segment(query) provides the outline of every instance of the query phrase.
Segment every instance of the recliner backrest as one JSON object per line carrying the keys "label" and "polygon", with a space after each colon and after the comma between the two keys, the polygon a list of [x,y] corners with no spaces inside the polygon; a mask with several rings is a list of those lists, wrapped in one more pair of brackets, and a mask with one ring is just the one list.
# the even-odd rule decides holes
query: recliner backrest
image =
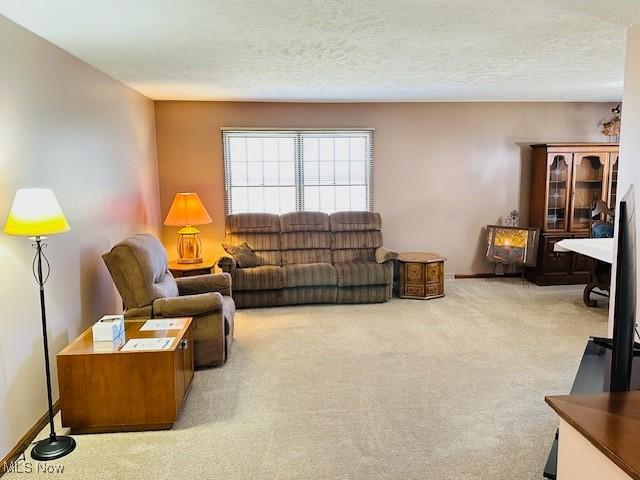
{"label": "recliner backrest", "polygon": [[367,262],[375,261],[375,250],[383,245],[383,239],[381,229],[381,217],[379,213],[366,211],[354,212],[337,212],[329,215],[331,236],[332,263]]}
{"label": "recliner backrest", "polygon": [[243,213],[241,214],[233,214],[226,217],[225,224],[225,244],[237,245],[245,241],[259,259],[262,265],[281,265],[282,261],[280,247],[280,217],[274,214],[254,213]]}
{"label": "recliner backrest", "polygon": [[295,212],[280,215],[280,243],[282,251],[282,264],[331,263],[331,242],[329,230],[329,215],[321,212]]}
{"label": "recliner backrest", "polygon": [[174,278],[168,269],[167,259],[165,249],[158,239],[149,234],[137,234],[118,243],[107,253],[103,255],[103,259],[123,300],[126,309],[139,308],[151,305],[158,298],[174,297],[179,295],[178,288]]}

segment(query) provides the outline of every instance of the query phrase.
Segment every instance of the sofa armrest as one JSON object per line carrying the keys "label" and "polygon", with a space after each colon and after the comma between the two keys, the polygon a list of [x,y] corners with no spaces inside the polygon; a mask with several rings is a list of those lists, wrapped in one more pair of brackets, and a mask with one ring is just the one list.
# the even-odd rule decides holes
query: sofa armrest
{"label": "sofa armrest", "polygon": [[387,249],[383,247],[376,248],[375,257],[377,263],[384,263],[388,261],[398,259],[399,255],[397,252]]}
{"label": "sofa armrest", "polygon": [[229,273],[237,267],[237,263],[233,257],[229,256],[221,256],[218,261],[217,264],[222,271],[226,273]]}
{"label": "sofa armrest", "polygon": [[232,281],[230,273],[224,273],[220,274],[209,274],[186,277],[175,278],[178,287],[180,296],[191,295],[213,292],[217,292],[223,295],[231,296],[231,289]]}
{"label": "sofa armrest", "polygon": [[169,318],[174,317],[193,316],[212,312],[221,309],[223,303],[221,294],[217,292],[212,292],[201,294],[162,298],[156,299],[153,303],[153,309],[154,315]]}

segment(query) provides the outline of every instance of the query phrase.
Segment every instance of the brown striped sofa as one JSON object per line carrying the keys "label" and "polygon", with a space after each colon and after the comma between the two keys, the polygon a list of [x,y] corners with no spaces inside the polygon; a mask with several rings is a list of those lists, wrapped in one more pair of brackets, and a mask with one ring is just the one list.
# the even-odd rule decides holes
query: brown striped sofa
{"label": "brown striped sofa", "polygon": [[383,302],[391,298],[393,278],[393,261],[398,255],[382,247],[381,217],[378,213],[366,212],[338,212],[330,215],[318,212],[297,212],[280,215],[266,214],[237,214],[226,217],[225,243],[235,245],[246,242],[259,258],[261,266],[240,269],[231,256],[224,256],[218,260],[219,268],[232,275],[233,297],[238,308],[318,303],[364,303]]}

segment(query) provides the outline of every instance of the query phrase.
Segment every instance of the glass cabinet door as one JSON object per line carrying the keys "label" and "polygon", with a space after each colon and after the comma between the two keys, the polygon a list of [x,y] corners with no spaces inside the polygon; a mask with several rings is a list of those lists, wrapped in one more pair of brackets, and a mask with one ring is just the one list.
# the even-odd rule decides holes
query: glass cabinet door
{"label": "glass cabinet door", "polygon": [[617,197],[618,168],[619,153],[611,153],[609,163],[609,176],[608,203],[609,208],[615,209]]}
{"label": "glass cabinet door", "polygon": [[608,161],[608,153],[576,153],[574,157],[573,174],[573,193],[571,217],[571,231],[582,231],[589,230],[591,226],[591,213],[597,201],[604,198]]}
{"label": "glass cabinet door", "polygon": [[545,230],[553,230],[565,231],[567,227],[567,219],[568,195],[571,177],[570,173],[572,162],[572,154],[548,154],[548,160],[546,201]]}

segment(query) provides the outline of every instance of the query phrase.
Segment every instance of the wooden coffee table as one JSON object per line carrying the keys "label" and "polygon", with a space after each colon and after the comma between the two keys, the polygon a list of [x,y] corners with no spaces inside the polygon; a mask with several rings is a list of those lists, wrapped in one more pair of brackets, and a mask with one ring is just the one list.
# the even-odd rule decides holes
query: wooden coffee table
{"label": "wooden coffee table", "polygon": [[71,429],[73,433],[91,433],[148,430],[170,429],[177,418],[190,387],[194,373],[192,322],[191,317],[181,319],[183,327],[179,330],[140,331],[146,320],[125,321],[125,341],[133,339],[167,337],[175,337],[168,348],[160,350],[121,351],[126,341],[94,344],[90,327],[57,355],[58,375],[62,425]]}

